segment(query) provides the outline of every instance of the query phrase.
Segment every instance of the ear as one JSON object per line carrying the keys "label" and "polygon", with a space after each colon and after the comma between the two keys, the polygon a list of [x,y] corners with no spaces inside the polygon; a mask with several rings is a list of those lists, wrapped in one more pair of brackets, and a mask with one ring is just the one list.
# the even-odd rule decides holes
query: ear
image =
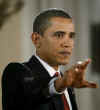
{"label": "ear", "polygon": [[31,37],[33,44],[37,47],[35,48],[39,48],[41,43],[40,44],[41,36],[37,33],[33,32],[31,36]]}

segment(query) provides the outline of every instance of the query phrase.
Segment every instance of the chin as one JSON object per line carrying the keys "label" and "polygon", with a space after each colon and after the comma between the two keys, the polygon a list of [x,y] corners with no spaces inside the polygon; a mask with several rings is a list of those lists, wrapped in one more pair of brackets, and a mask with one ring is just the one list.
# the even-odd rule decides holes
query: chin
{"label": "chin", "polygon": [[59,62],[62,64],[60,65],[64,65],[69,64],[70,58],[71,57],[65,57],[60,59],[59,58]]}
{"label": "chin", "polygon": [[68,60],[64,61],[66,60],[59,62],[60,65],[65,65],[69,63],[69,61]]}

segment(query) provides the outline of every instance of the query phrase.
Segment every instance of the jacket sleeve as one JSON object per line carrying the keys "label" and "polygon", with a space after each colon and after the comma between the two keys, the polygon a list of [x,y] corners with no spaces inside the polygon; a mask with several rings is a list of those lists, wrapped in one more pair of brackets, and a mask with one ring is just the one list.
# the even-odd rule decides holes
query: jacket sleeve
{"label": "jacket sleeve", "polygon": [[15,106],[16,102],[15,100],[17,99],[17,94],[16,96],[17,92],[18,84],[17,73],[16,75],[17,72],[16,71],[17,67],[15,67],[16,64],[11,63],[9,64],[8,64],[4,71],[2,75],[2,83],[1,81],[2,85],[2,106],[3,110],[15,110]]}

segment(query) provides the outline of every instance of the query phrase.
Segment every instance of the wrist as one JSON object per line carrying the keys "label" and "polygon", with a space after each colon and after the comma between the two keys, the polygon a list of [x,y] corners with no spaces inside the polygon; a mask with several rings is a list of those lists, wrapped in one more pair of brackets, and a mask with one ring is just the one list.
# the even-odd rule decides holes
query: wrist
{"label": "wrist", "polygon": [[61,92],[65,90],[66,88],[66,86],[64,86],[63,79],[62,77],[58,77],[58,78],[59,79],[55,80],[54,85],[57,92]]}

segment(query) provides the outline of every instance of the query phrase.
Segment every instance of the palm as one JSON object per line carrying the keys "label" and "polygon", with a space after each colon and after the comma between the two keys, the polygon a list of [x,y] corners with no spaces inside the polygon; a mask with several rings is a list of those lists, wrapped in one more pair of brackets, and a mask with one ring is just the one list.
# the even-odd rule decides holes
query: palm
{"label": "palm", "polygon": [[88,81],[85,80],[85,71],[87,66],[90,62],[90,59],[88,59],[88,60],[80,64],[77,64],[73,66],[68,70],[65,72],[63,77],[64,85],[69,86],[76,88],[82,88],[86,87],[91,88],[97,88],[97,84],[96,83],[92,83]]}

